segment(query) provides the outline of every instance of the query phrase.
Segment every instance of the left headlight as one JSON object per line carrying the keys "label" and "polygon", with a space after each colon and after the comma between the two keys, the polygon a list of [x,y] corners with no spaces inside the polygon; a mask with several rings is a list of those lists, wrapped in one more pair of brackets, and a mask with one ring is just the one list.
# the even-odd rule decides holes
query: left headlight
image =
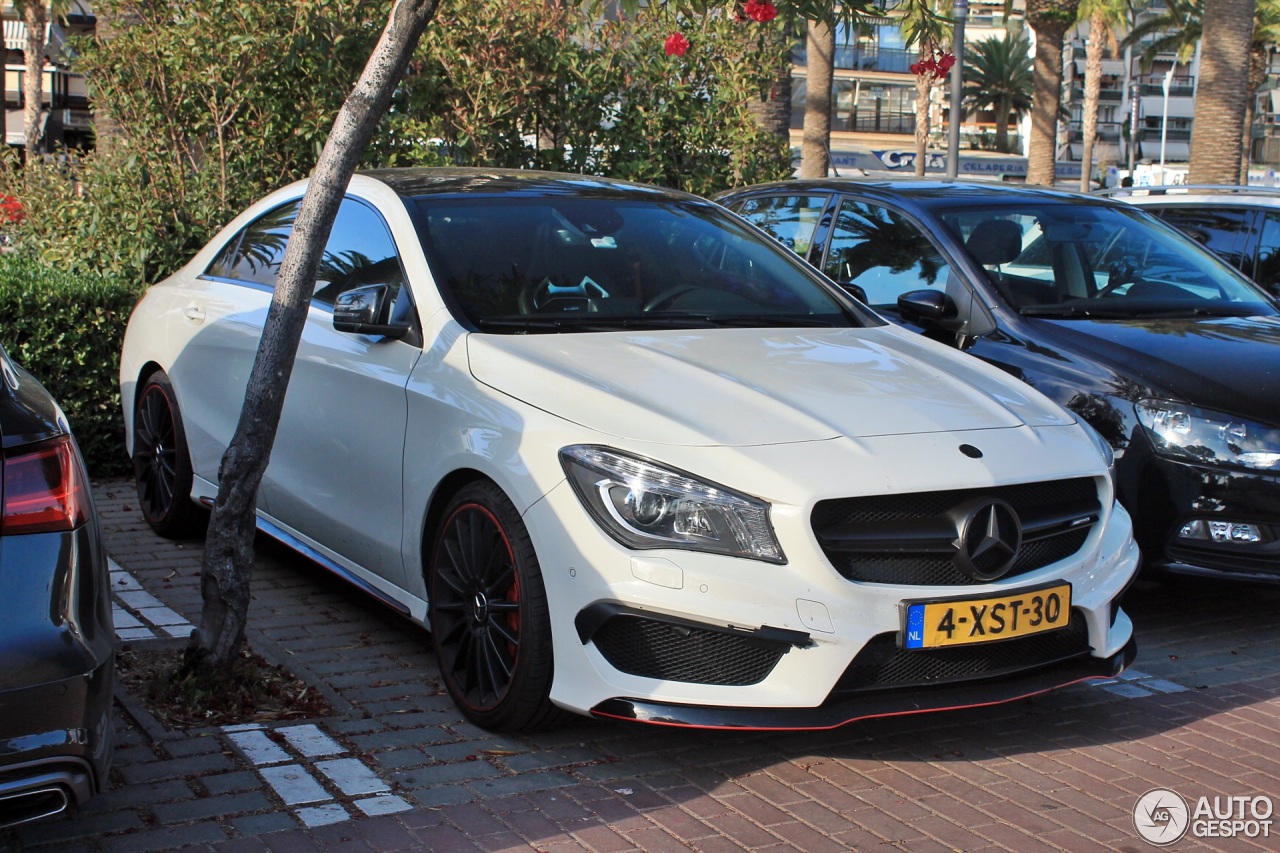
{"label": "left headlight", "polygon": [[621,544],[634,549],[674,548],[709,552],[784,564],[786,560],[769,521],[770,504],[678,470],[664,467],[644,459],[600,446],[569,446],[560,451],[561,463],[576,494],[599,525]]}
{"label": "left headlight", "polygon": [[1151,437],[1157,451],[1165,455],[1209,465],[1232,465],[1264,470],[1280,470],[1280,429],[1169,400],[1141,400],[1135,407],[1138,419]]}

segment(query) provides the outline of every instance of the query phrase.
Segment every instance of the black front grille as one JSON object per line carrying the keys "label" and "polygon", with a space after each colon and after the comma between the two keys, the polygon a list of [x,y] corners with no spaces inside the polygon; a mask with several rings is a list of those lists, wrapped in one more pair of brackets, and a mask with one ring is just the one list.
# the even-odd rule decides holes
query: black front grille
{"label": "black front grille", "polygon": [[[957,508],[975,500],[1001,500],[1012,506],[1022,523],[1024,537],[1013,563],[1003,577],[1015,577],[1072,556],[1082,547],[1100,511],[1095,482],[1090,477],[989,488],[861,497],[822,501],[816,505],[810,523],[834,569],[851,581],[913,585],[966,585],[988,582],[961,572],[954,560],[955,523],[951,516]],[[860,549],[856,540],[874,535],[881,529],[890,540],[896,531],[904,531],[900,542],[879,542],[875,548]],[[838,541],[851,532],[850,541]]]}
{"label": "black front grille", "polygon": [[841,677],[829,698],[857,692],[916,687],[1001,676],[1047,666],[1090,653],[1087,625],[1078,611],[1074,611],[1067,627],[1047,633],[975,645],[910,650],[899,647],[896,633],[877,634],[859,653]]}
{"label": "black front grille", "polygon": [[644,677],[681,682],[714,685],[741,686],[759,683],[766,678],[790,647],[787,643],[750,636],[735,632],[695,627],[625,614],[611,617],[595,631],[591,639],[609,663],[621,672]]}

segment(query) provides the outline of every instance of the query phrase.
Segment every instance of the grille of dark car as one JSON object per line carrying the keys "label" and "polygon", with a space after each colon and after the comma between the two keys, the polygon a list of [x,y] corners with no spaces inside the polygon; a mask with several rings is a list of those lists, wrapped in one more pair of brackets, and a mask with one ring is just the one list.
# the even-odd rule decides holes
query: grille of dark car
{"label": "grille of dark car", "polygon": [[[824,552],[839,574],[852,581],[914,585],[967,585],[985,582],[963,573],[956,565],[954,544],[939,550],[936,538],[928,546],[905,535],[893,554],[884,548],[860,550],[855,539],[882,529],[955,529],[950,516],[958,507],[977,500],[1001,500],[1011,505],[1021,521],[1025,536],[1010,568],[1002,577],[1018,576],[1071,556],[1082,547],[1101,510],[1094,481],[1091,477],[989,488],[847,498],[818,502],[810,520]],[[839,542],[841,535],[853,532],[852,541]]]}
{"label": "grille of dark car", "polygon": [[895,633],[878,634],[858,654],[837,683],[830,698],[863,691],[916,687],[1000,676],[1050,665],[1090,653],[1087,626],[1079,611],[1074,611],[1067,627],[1047,633],[975,645],[911,650],[900,648]]}
{"label": "grille of dark car", "polygon": [[766,678],[790,647],[787,643],[731,632],[694,627],[622,614],[610,618],[592,635],[592,640],[608,662],[621,672],[644,677],[681,682],[714,685],[740,686],[755,684]]}

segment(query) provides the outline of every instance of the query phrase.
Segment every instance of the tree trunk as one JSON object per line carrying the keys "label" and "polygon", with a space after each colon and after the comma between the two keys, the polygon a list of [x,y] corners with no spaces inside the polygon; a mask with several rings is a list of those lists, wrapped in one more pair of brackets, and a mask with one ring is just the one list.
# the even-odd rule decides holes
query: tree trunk
{"label": "tree trunk", "polygon": [[47,12],[43,0],[27,0],[22,9],[23,20],[26,28],[25,69],[23,82],[25,155],[28,160],[39,156],[39,145],[42,134],[40,119],[43,104],[42,89],[47,20]]}
{"label": "tree trunk", "polygon": [[[916,92],[915,109],[915,150],[914,173],[918,178],[925,175],[927,145],[930,128],[930,93],[932,86],[932,75],[927,72],[914,75]],[[922,63],[932,57],[932,50],[922,46],[917,60]]]}
{"label": "tree trunk", "polygon": [[248,384],[244,406],[234,436],[219,469],[219,489],[208,531],[202,566],[203,608],[199,626],[192,634],[186,653],[187,666],[227,667],[233,661],[243,640],[249,603],[255,528],[256,494],[269,459],[324,246],[346,188],[360,156],[390,104],[391,97],[424,30],[437,8],[438,0],[396,0],[387,25],[360,78],[338,114],[303,199],[283,260]]}
{"label": "tree trunk", "polygon": [[1244,120],[1241,163],[1239,184],[1247,185],[1252,141],[1252,128],[1257,92],[1266,79],[1268,70],[1270,45],[1253,42],[1250,48],[1248,70],[1248,95]]}
{"label": "tree trunk", "polygon": [[834,31],[828,22],[809,21],[807,32],[807,81],[801,157],[801,178],[826,178],[830,164],[831,95],[834,75],[833,61],[835,44]]}
{"label": "tree trunk", "polygon": [[996,116],[995,139],[996,150],[1002,153],[1010,153],[1008,116],[1012,109],[1011,97],[1003,94],[998,101],[996,108],[997,112]]}
{"label": "tree trunk", "polygon": [[[789,52],[777,69],[777,74],[768,91],[761,93],[761,97],[751,99],[748,105],[749,111],[760,128],[783,141],[789,141],[790,136],[792,101],[792,70]],[[777,27],[770,38],[778,39],[789,48],[793,38],[791,25]]]}
{"label": "tree trunk", "polygon": [[1086,49],[1086,62],[1083,111],[1083,145],[1081,161],[1081,192],[1089,192],[1091,188],[1091,178],[1093,171],[1093,152],[1096,140],[1098,108],[1101,89],[1101,76],[1104,47],[1104,32],[1107,28],[1106,20],[1100,9],[1091,14],[1090,28]]}
{"label": "tree trunk", "polygon": [[1203,10],[1203,29],[1199,78],[1196,92],[1188,183],[1205,184],[1235,184],[1239,181],[1246,106],[1250,94],[1247,90],[1249,55],[1254,23],[1254,0],[1205,0]]}
{"label": "tree trunk", "polygon": [[1030,20],[1030,3],[1028,9],[1029,21],[1036,34],[1032,119],[1029,141],[1027,183],[1053,186],[1055,179],[1056,127],[1061,104],[1061,91],[1063,75],[1063,39],[1068,26],[1067,21],[1055,16],[1039,23]]}

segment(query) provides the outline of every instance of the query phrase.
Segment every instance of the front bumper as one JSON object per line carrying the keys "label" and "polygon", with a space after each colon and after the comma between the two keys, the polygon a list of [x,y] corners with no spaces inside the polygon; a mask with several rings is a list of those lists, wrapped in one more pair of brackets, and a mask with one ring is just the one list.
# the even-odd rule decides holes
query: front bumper
{"label": "front bumper", "polygon": [[733,708],[662,703],[630,698],[611,698],[590,709],[593,716],[671,726],[711,729],[789,730],[817,730],[832,729],[861,720],[987,706],[1016,701],[1089,680],[1114,677],[1128,667],[1136,657],[1136,640],[1131,638],[1122,650],[1106,659],[1089,657],[1002,679],[887,692],[860,697],[836,699],[809,709]]}
{"label": "front bumper", "polygon": [[[628,551],[601,532],[586,515],[569,486],[563,483],[528,511],[524,519],[535,541],[547,590],[556,658],[551,700],[579,713],[691,726],[773,728],[825,728],[866,717],[1004,702],[1086,679],[1114,676],[1133,659],[1133,625],[1116,603],[1137,570],[1139,559],[1127,513],[1117,505],[1075,556],[1013,578],[971,586],[911,586],[856,582],[841,577],[818,549],[806,510],[775,506],[773,523],[790,561],[783,565],[677,550]],[[901,604],[910,600],[998,596],[1061,581],[1072,585],[1073,635],[1080,644],[1043,659],[1025,655],[1012,665],[972,669],[962,676],[872,685],[870,689],[850,688],[850,674],[861,652],[894,639],[903,628]],[[600,612],[612,612],[614,625],[633,615],[637,623],[674,626],[676,678],[663,661],[623,659],[631,642],[626,631],[602,640],[587,623],[598,623]],[[713,656],[740,674],[724,678],[703,663]],[[1012,648],[1004,641],[983,646]]]}
{"label": "front bumper", "polygon": [[[1266,473],[1196,465],[1156,455],[1148,442],[1134,441],[1120,464],[1121,499],[1133,509],[1135,533],[1145,555],[1145,567],[1155,573],[1169,573],[1268,583],[1280,583],[1280,477]],[[1267,540],[1255,543],[1227,542],[1187,538],[1179,535],[1185,524],[1195,521],[1222,521],[1255,525]]]}

